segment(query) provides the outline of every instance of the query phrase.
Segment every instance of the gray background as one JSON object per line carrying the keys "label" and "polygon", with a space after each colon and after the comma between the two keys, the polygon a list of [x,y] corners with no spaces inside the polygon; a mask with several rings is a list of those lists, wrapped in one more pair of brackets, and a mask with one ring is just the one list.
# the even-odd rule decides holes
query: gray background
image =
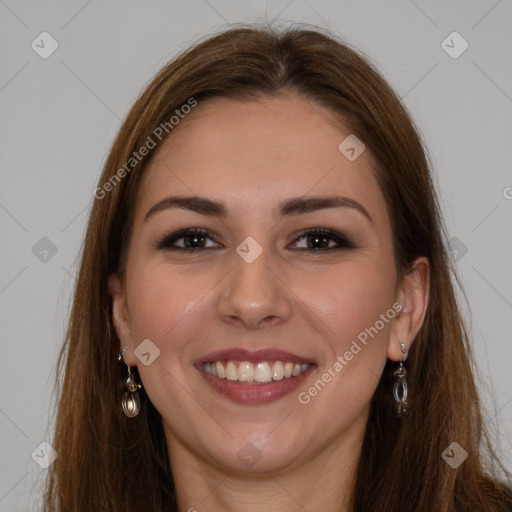
{"label": "gray background", "polygon": [[[277,19],[279,23],[304,22],[330,28],[369,55],[403,98],[417,122],[431,152],[449,232],[457,253],[457,263],[473,314],[465,307],[475,344],[482,390],[487,407],[486,416],[492,426],[500,423],[501,452],[512,468],[512,269],[512,174],[511,169],[512,137],[512,0],[452,1],[400,0],[392,1],[302,0],[250,1],[220,0],[166,1],[26,1],[0,0],[0,136],[1,156],[0,225],[2,240],[0,251],[1,373],[0,425],[2,452],[0,463],[0,511],[37,510],[38,485],[45,472],[30,455],[41,453],[40,443],[50,439],[48,423],[56,357],[63,336],[80,244],[95,185],[114,134],[141,88],[162,65],[191,42],[231,23]],[[456,59],[449,57],[440,44],[455,30],[469,43],[469,48]],[[44,30],[51,34],[60,47],[45,60],[30,47]],[[39,242],[44,236],[51,240],[58,252],[45,254],[49,241]],[[447,42],[460,50],[460,41]]]}

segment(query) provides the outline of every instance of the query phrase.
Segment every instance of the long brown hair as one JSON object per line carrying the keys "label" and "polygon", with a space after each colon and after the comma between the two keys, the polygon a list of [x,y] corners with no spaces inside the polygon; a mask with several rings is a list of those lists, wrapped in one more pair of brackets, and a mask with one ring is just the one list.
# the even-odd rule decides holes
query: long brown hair
{"label": "long brown hair", "polygon": [[[467,333],[456,301],[452,280],[455,276],[426,155],[415,127],[400,100],[372,65],[348,45],[319,30],[301,27],[281,31],[251,26],[227,30],[196,45],[167,65],[148,85],[130,111],[115,140],[100,179],[85,238],[66,340],[58,362],[62,378],[53,446],[60,455],[49,471],[45,505],[49,511],[153,511],[176,510],[174,489],[161,418],[142,390],[142,412],[134,419],[126,419],[121,410],[123,368],[115,357],[120,347],[111,319],[111,300],[107,290],[108,275],[123,272],[136,195],[143,173],[154,151],[139,162],[125,166],[159,126],[168,123],[164,136],[173,137],[169,120],[184,104],[218,96],[244,101],[258,95],[276,96],[291,91],[329,108],[368,147],[376,163],[374,171],[387,204],[392,225],[396,265],[400,275],[406,275],[415,257],[426,256],[431,264],[430,296],[426,318],[408,357],[409,416],[397,420],[389,385],[390,363],[386,368],[373,398],[353,494],[353,510],[360,512],[502,511],[512,504],[512,496],[491,471],[496,466],[507,477],[502,465],[485,466],[483,460],[497,461],[482,424],[481,407],[474,379]],[[454,470],[440,455],[454,441],[470,454],[466,461]]]}

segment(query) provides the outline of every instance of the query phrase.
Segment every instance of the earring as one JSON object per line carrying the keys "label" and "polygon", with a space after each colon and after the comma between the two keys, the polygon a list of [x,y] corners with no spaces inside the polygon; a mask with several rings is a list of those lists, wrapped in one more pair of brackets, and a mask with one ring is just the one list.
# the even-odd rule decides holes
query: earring
{"label": "earring", "polygon": [[[393,388],[393,395],[397,405],[397,413],[398,417],[402,417],[406,415],[408,408],[407,397],[408,391],[406,379],[407,371],[402,361],[400,361],[397,369],[392,373],[396,378]],[[405,361],[407,357],[407,346],[401,342],[401,350],[404,355],[403,361]]]}
{"label": "earring", "polygon": [[118,356],[118,361],[122,360],[127,367],[127,377],[124,382],[126,389],[122,399],[122,408],[124,413],[127,417],[132,418],[138,415],[140,411],[140,401],[138,391],[142,386],[136,382],[135,377],[131,370],[130,366],[126,363],[124,358],[125,356],[126,346]]}

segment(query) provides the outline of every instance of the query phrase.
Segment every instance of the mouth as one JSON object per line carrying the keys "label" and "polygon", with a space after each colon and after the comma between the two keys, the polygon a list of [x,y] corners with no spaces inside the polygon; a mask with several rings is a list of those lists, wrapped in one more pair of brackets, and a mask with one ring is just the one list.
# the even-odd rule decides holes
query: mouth
{"label": "mouth", "polygon": [[219,393],[237,403],[249,404],[266,403],[279,399],[295,390],[316,367],[315,362],[288,352],[268,349],[250,352],[243,349],[232,349],[209,354],[194,364],[210,386]]}

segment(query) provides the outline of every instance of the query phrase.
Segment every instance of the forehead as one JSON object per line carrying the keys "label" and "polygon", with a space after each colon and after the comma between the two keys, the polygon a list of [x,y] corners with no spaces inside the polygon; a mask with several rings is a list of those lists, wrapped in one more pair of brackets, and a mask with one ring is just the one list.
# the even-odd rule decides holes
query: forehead
{"label": "forehead", "polygon": [[339,145],[351,133],[331,111],[298,95],[285,96],[245,101],[217,98],[207,100],[197,106],[192,113],[185,117],[161,145],[145,173],[139,193],[139,203],[145,207],[168,194],[198,195],[221,198],[242,213],[250,206],[258,208],[270,207],[288,197],[341,193],[369,203],[368,208],[380,209],[386,207],[374,174],[371,156],[366,149],[354,162],[349,160],[339,151]]}

